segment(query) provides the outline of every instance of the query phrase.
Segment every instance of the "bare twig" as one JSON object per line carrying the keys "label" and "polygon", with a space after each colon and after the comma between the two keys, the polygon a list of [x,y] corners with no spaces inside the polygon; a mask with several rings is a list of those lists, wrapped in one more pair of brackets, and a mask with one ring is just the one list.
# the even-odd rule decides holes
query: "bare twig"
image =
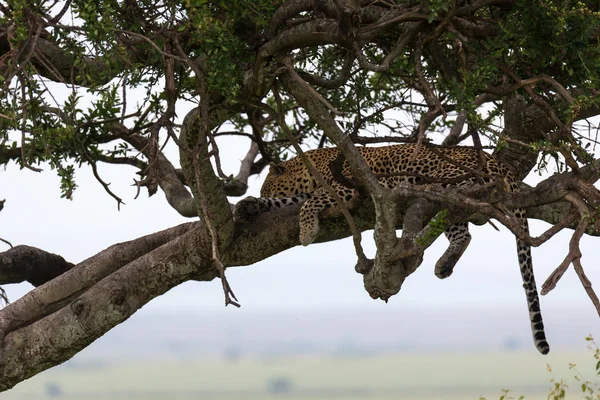
{"label": "bare twig", "polygon": [[116,29],[115,32],[133,36],[141,39],[149,43],[153,47],[155,51],[162,55],[163,57],[168,58],[185,63],[184,59],[173,54],[160,48],[156,43],[149,38],[141,34],[134,32],[120,29]]}
{"label": "bare twig", "polygon": [[244,158],[241,162],[240,169],[237,176],[233,179],[240,181],[246,185],[247,185],[248,178],[251,174],[252,168],[254,164],[254,161],[257,156],[259,152],[259,147],[256,141],[252,141],[248,152]]}
{"label": "bare twig", "polygon": [[421,7],[416,7],[410,10],[392,18],[387,19],[383,21],[375,23],[365,27],[360,30],[360,35],[364,35],[373,32],[384,29],[390,25],[398,24],[405,21],[422,21],[427,20],[429,14],[418,12]]}
{"label": "bare twig", "polygon": [[556,234],[562,230],[570,226],[575,222],[578,217],[578,213],[573,211],[559,222],[558,224],[553,225],[541,235],[537,237],[533,237],[531,241],[531,246],[537,247],[546,242],[550,239]]}
{"label": "bare twig", "polygon": [[417,35],[417,43],[414,51],[415,67],[415,71],[417,74],[419,82],[421,85],[424,93],[423,94],[427,102],[430,107],[435,107],[435,109],[442,112],[444,119],[447,117],[445,110],[437,96],[435,94],[433,89],[429,83],[425,78],[421,61],[423,48],[424,44],[424,40],[421,35]]}
{"label": "bare twig", "polygon": [[565,198],[572,203],[572,206],[578,210],[581,218],[574,233],[573,234],[569,243],[569,252],[561,264],[551,273],[542,286],[541,294],[544,295],[548,293],[556,287],[556,285],[568,268],[568,267],[572,262],[575,267],[575,262],[579,263],[582,255],[579,244],[582,237],[591,221],[591,217],[589,213],[589,208],[583,199],[574,194],[568,194]]}
{"label": "bare twig", "polygon": [[94,155],[98,161],[110,164],[125,165],[129,165],[137,168],[143,171],[148,168],[148,164],[140,159],[133,157],[126,157],[110,156],[100,153]]}
{"label": "bare twig", "polygon": [[136,191],[136,195],[134,196],[134,200],[137,200],[141,192],[141,189],[143,181],[139,181],[134,178],[133,180],[134,182],[135,183],[130,186],[136,186],[137,190]]}
{"label": "bare twig", "polygon": [[378,72],[383,72],[388,70],[391,64],[402,52],[421,28],[422,24],[420,23],[415,23],[415,24],[400,36],[397,42],[390,52],[386,55],[380,64],[376,64],[369,61],[363,53],[358,43],[354,41],[354,47],[355,53],[361,67],[368,70]]}
{"label": "bare twig", "polygon": [[[367,122],[380,116],[387,111],[403,106],[423,107],[427,109],[428,105],[424,103],[418,103],[410,101],[401,100],[384,106],[379,108],[367,115],[361,115],[360,98],[357,98],[358,107],[357,112],[357,116],[353,125],[353,129],[349,134],[356,143],[359,132]],[[389,136],[385,137],[380,136],[375,138],[362,138],[365,140],[371,140],[369,139],[377,140],[381,142],[386,141],[394,141],[394,138]],[[406,141],[414,142],[416,139],[408,137]],[[390,140],[385,139],[390,137]]]}
{"label": "bare twig", "polygon": [[345,112],[341,112],[335,109],[328,100],[327,100],[310,85],[300,77],[293,67],[292,60],[289,56],[284,59],[284,64],[291,76],[295,81],[303,86],[315,97],[324,105],[326,106],[329,111],[333,114],[337,116],[344,116]]}
{"label": "bare twig", "polygon": [[419,121],[419,122],[416,134],[416,144],[414,152],[412,156],[413,162],[418,152],[424,141],[425,135],[426,130],[429,126],[438,116],[442,114],[442,109],[434,108],[430,108],[430,109]]}
{"label": "bare twig", "polygon": [[93,174],[96,179],[103,187],[106,192],[117,201],[118,210],[120,210],[120,206],[121,204],[125,205],[121,198],[114,193],[112,191],[109,187],[110,183],[105,182],[101,177],[98,171],[96,162],[91,156],[88,152],[84,144],[80,142],[81,150],[84,157],[90,165],[92,169]]}
{"label": "bare twig", "polygon": [[194,152],[193,159],[196,184],[199,186],[197,192],[198,200],[200,204],[204,221],[210,233],[211,237],[212,261],[219,274],[225,296],[225,306],[230,304],[238,308],[241,306],[231,288],[225,275],[225,268],[220,258],[218,247],[218,239],[217,232],[208,213],[208,209],[207,200],[201,187],[202,178],[200,175],[199,160],[199,156],[198,152]]}
{"label": "bare twig", "polygon": [[68,10],[71,6],[72,0],[67,0],[64,4],[61,10],[50,20],[47,23],[51,25],[60,22],[60,20]]}
{"label": "bare twig", "polygon": [[547,279],[542,286],[541,294],[545,295],[555,288],[557,283],[562,277],[568,268],[569,265],[576,260],[580,259],[581,255],[579,247],[579,242],[588,225],[588,221],[584,218],[579,223],[576,230],[571,239],[569,245],[569,252],[563,261],[551,274]]}
{"label": "bare twig", "polygon": [[[150,136],[148,142],[148,150],[146,153],[149,163],[147,170],[147,179],[146,177],[148,191],[150,196],[156,193],[158,186],[157,180],[158,172],[158,155],[163,151],[158,146],[160,130],[165,127],[169,133],[166,143],[170,137],[176,137],[172,132],[172,123],[175,113],[175,104],[177,96],[177,92],[175,83],[174,60],[163,55],[165,79],[165,86],[164,93],[167,103],[167,107],[164,113],[160,117],[152,126],[150,130]],[[166,43],[164,53],[169,55],[171,50],[170,43]]]}
{"label": "bare twig", "polygon": [[442,143],[443,146],[450,146],[456,144],[461,133],[464,127],[466,120],[466,111],[462,110],[457,116],[454,124],[451,129],[449,133]]}
{"label": "bare twig", "polygon": [[321,76],[312,74],[305,71],[298,71],[299,75],[310,84],[328,89],[336,89],[345,84],[351,78],[351,69],[354,62],[354,55],[351,51],[347,51],[344,60],[343,64],[335,77],[331,79],[326,79]]}
{"label": "bare twig", "polygon": [[580,259],[575,259],[573,262],[574,268],[585,290],[593,304],[599,316],[600,316],[600,301],[597,296],[592,287],[592,284],[587,277],[584,272],[583,268],[581,264]]}
{"label": "bare twig", "polygon": [[0,306],[2,306],[10,304],[9,298],[8,297],[5,291],[1,286],[0,288]]}

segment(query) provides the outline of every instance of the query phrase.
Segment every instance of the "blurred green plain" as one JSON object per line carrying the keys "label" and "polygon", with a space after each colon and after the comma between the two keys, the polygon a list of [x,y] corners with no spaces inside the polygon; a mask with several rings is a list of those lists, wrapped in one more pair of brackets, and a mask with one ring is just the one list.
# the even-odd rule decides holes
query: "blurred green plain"
{"label": "blurred green plain", "polygon": [[[502,389],[510,389],[517,399],[520,394],[531,400],[547,399],[551,378],[564,378],[571,386],[566,399],[579,399],[580,387],[573,379],[575,372],[568,368],[569,363],[577,363],[577,369],[585,379],[597,379],[594,372],[594,360],[591,352],[554,352],[545,357],[531,351],[518,352],[472,353],[407,353],[356,357],[334,356],[308,356],[186,360],[179,359],[149,360],[128,360],[121,363],[91,362],[80,363],[76,360],[38,375],[18,385],[10,391],[0,394],[0,400],[85,399],[166,399],[171,400],[206,399],[293,399],[297,400],[322,399],[422,400],[429,399],[479,399],[482,395],[488,399],[499,399]],[[552,365],[552,373],[547,370],[547,364]]]}

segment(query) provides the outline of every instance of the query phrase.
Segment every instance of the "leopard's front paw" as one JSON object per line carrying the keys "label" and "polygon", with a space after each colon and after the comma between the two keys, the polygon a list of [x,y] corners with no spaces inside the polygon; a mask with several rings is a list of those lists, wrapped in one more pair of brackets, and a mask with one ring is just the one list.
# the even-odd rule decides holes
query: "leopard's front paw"
{"label": "leopard's front paw", "polygon": [[455,254],[444,254],[438,261],[435,266],[435,275],[440,279],[444,279],[450,276],[453,272],[453,270],[458,260]]}
{"label": "leopard's front paw", "polygon": [[261,213],[259,201],[256,197],[249,196],[236,203],[234,208],[233,215],[234,220],[242,222],[248,222],[257,216]]}
{"label": "leopard's front paw", "polygon": [[318,218],[312,219],[314,220],[301,221],[300,226],[300,241],[303,246],[307,246],[313,242],[316,238],[318,234],[319,230],[319,223]]}

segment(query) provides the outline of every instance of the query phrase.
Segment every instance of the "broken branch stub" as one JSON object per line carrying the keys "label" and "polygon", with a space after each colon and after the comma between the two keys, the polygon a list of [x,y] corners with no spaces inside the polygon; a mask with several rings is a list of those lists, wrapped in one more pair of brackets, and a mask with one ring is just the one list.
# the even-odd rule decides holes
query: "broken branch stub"
{"label": "broken branch stub", "polygon": [[384,199],[380,199],[380,214],[376,214],[375,237],[377,252],[372,268],[365,275],[364,280],[365,288],[373,298],[379,298],[387,302],[390,297],[398,293],[405,279],[415,271],[422,263],[425,249],[438,237],[441,231],[434,234],[429,223],[434,213],[433,203],[421,198],[415,198],[403,212],[402,236],[397,238],[395,231],[398,218],[397,211],[397,203],[391,192]]}

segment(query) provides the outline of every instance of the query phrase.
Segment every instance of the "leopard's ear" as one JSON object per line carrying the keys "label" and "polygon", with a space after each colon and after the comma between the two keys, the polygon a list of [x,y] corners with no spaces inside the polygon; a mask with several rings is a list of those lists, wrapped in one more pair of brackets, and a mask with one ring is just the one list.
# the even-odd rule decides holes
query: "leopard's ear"
{"label": "leopard's ear", "polygon": [[273,175],[280,175],[284,173],[285,171],[284,167],[280,164],[279,164],[272,162],[269,165],[269,173]]}

